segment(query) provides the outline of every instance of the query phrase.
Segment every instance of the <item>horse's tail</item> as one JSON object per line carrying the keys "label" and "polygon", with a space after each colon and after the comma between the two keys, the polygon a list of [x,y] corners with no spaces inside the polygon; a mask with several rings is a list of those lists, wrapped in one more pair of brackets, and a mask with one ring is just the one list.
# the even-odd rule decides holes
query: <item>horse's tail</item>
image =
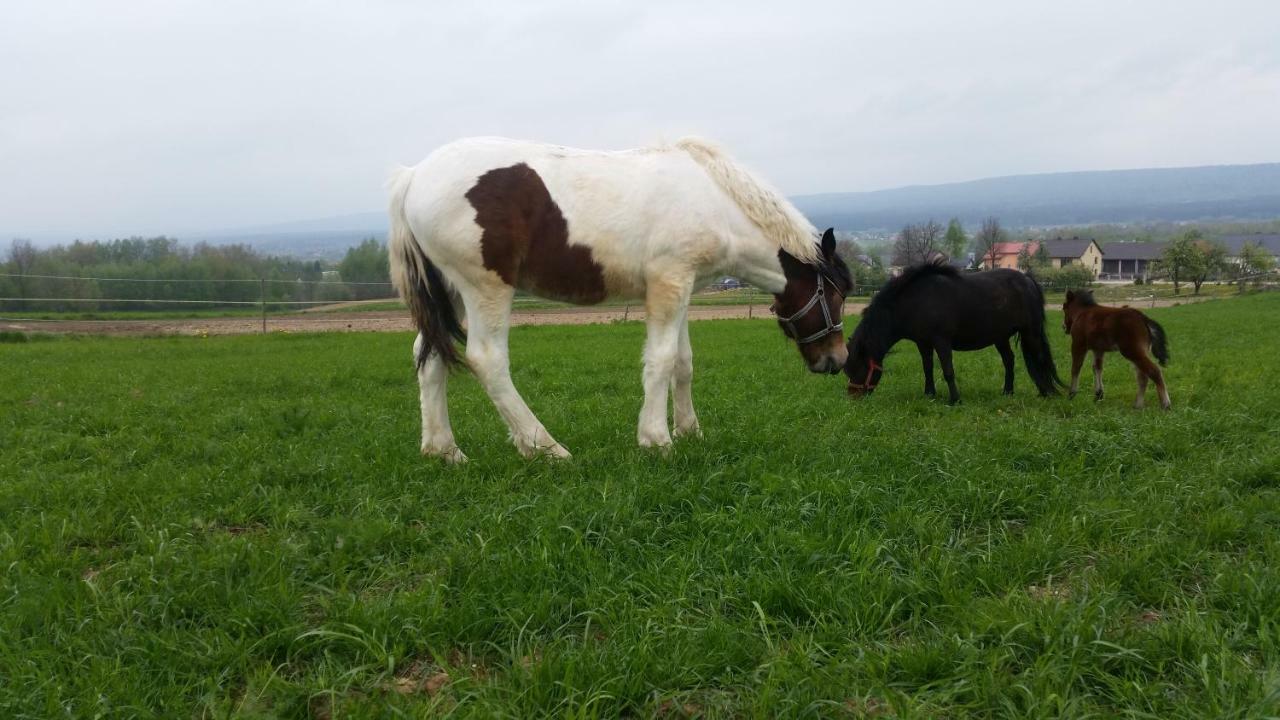
{"label": "horse's tail", "polygon": [[465,334],[458,319],[447,288],[439,271],[429,259],[417,241],[408,223],[404,210],[405,198],[412,179],[413,169],[401,167],[390,178],[390,229],[388,245],[389,261],[392,281],[401,298],[408,307],[421,339],[415,346],[417,367],[421,369],[433,352],[438,354],[447,366],[459,365],[461,361],[454,344],[454,339],[465,343]]}
{"label": "horse's tail", "polygon": [[1167,336],[1162,326],[1154,320],[1144,315],[1145,320],[1150,340],[1150,347],[1153,354],[1162,367],[1166,366],[1169,360],[1169,356],[1167,344]]}
{"label": "horse's tail", "polygon": [[1045,328],[1046,321],[1044,312],[1045,302],[1041,287],[1033,276],[1027,275],[1023,286],[1027,307],[1029,326],[1019,333],[1019,341],[1027,371],[1042,396],[1055,395],[1065,384],[1058,375]]}

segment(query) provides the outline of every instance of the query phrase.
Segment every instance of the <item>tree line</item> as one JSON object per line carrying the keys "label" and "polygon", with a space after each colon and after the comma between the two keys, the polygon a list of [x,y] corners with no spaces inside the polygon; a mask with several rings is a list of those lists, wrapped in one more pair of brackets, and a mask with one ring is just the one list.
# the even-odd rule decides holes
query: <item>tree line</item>
{"label": "tree line", "polygon": [[1236,258],[1229,258],[1227,248],[1221,242],[1206,237],[1202,231],[1193,228],[1184,232],[1168,243],[1155,267],[1156,275],[1171,280],[1174,286],[1174,295],[1179,294],[1182,283],[1191,283],[1195,294],[1199,294],[1204,283],[1209,280],[1226,280],[1238,283],[1242,291],[1248,281],[1257,282],[1257,276],[1272,271],[1276,260],[1256,243],[1245,243]]}
{"label": "tree line", "polygon": [[[998,246],[1011,240],[998,217],[991,216],[984,219],[974,235],[970,237],[957,217],[952,218],[945,228],[932,218],[923,223],[905,225],[894,238],[892,249],[892,263],[898,267],[928,262],[949,262],[965,270],[976,270],[984,264],[988,267],[995,267]],[[1034,254],[1027,254],[1025,245],[1018,259],[1018,269],[1034,273],[1044,287],[1050,291],[1086,286],[1094,279],[1089,269],[1078,266],[1054,267],[1042,243]]]}
{"label": "tree line", "polygon": [[342,283],[390,283],[385,246],[373,237],[348,250],[343,260],[335,264],[260,253],[247,245],[182,244],[174,238],[162,236],[146,238],[134,237],[105,241],[77,242],[40,249],[27,240],[12,240],[5,260],[0,267],[0,309],[38,311],[139,310],[165,308],[164,301],[199,301],[206,307],[229,307],[265,299],[267,303],[331,301],[393,296],[389,285],[350,285]]}
{"label": "tree line", "polygon": [[[1172,281],[1175,295],[1180,293],[1182,284],[1190,283],[1197,295],[1207,280],[1229,280],[1241,283],[1274,269],[1275,259],[1257,244],[1246,244],[1236,258],[1229,258],[1226,247],[1221,243],[1207,237],[1199,228],[1191,228],[1174,237],[1153,266],[1153,276]],[[970,240],[958,219],[952,218],[945,229],[933,219],[923,223],[905,225],[894,238],[892,249],[892,263],[897,266],[957,260],[967,269],[995,266],[999,245],[1010,240],[997,217],[987,217]],[[1017,259],[1018,268],[1035,274],[1047,290],[1056,290],[1087,286],[1095,279],[1089,269],[1076,265],[1053,267],[1044,243],[1040,241],[1033,252],[1024,242]]]}

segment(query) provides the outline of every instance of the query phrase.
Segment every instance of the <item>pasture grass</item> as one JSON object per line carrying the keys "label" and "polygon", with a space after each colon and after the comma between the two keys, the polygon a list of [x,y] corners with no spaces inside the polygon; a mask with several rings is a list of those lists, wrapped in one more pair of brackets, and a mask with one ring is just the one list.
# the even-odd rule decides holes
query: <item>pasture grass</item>
{"label": "pasture grass", "polygon": [[[1280,398],[1276,383],[1280,294],[1153,310],[1171,338],[1173,412],[1131,410],[1134,374],[1118,356],[1108,358],[1106,400],[1035,397],[1019,363],[1017,396],[1002,397],[998,355],[992,350],[957,356],[962,405],[925,400],[915,349],[900,345],[878,392],[862,402],[845,398],[843,377],[810,376],[771,321],[694,322],[695,396],[706,437],[681,442],[666,456],[634,448],[642,325],[515,327],[511,342],[515,382],[551,431],[576,454],[570,462],[521,461],[475,379],[460,373],[449,384],[455,432],[471,463],[450,468],[418,456],[418,403],[407,334],[331,334],[188,338],[82,338],[0,345],[0,715],[6,717],[727,717],[1260,717],[1280,714]],[[1067,361],[1059,314],[1048,313],[1063,374]]]}

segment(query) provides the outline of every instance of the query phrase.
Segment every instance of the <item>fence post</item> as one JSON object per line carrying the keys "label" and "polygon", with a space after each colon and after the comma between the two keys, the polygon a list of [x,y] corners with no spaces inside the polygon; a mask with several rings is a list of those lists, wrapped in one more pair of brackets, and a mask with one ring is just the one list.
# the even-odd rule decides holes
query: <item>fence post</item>
{"label": "fence post", "polygon": [[754,286],[753,285],[749,291],[748,298],[748,319],[753,319],[754,290]]}
{"label": "fence post", "polygon": [[624,309],[624,322],[626,322],[629,318],[629,311],[630,307],[628,303]]}
{"label": "fence post", "polygon": [[266,307],[265,302],[265,278],[260,278],[260,301],[261,309],[262,331],[264,335],[267,331]]}

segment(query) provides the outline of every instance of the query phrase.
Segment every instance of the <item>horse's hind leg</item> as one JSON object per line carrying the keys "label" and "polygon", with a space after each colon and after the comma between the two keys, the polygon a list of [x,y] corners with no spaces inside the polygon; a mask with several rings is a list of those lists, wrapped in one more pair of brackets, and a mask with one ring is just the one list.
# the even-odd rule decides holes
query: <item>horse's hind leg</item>
{"label": "horse's hind leg", "polygon": [[674,436],[701,435],[699,423],[693,406],[691,385],[693,370],[693,358],[688,328],[687,316],[681,324],[678,349],[672,377],[672,390],[674,417]]}
{"label": "horse's hind leg", "polygon": [[1135,366],[1139,374],[1138,389],[1138,397],[1134,407],[1142,407],[1148,378],[1155,382],[1162,409],[1171,409],[1171,403],[1161,370],[1141,349],[1135,349],[1126,348],[1121,350],[1122,355],[1131,361]]}
{"label": "horse's hind leg", "polygon": [[1007,337],[994,344],[1000,355],[1004,368],[1004,384],[1002,392],[1006,395],[1012,395],[1014,391],[1014,354]]}
{"label": "horse's hind leg", "polygon": [[924,378],[924,392],[926,396],[931,398],[936,396],[936,389],[934,379],[933,356],[934,350],[932,346],[923,342],[917,342],[918,349],[920,353]]}
{"label": "horse's hind leg", "polygon": [[1102,374],[1104,351],[1094,350],[1094,362],[1093,366],[1094,374],[1094,378],[1095,400],[1102,400],[1104,396],[1104,392]]}
{"label": "horse's hind leg", "polygon": [[[465,462],[467,458],[456,445],[449,420],[447,401],[447,390],[448,368],[438,354],[432,353],[418,371],[422,425],[421,453],[428,456],[439,457],[450,462]],[[423,338],[420,333],[414,344],[414,357],[417,357]]]}
{"label": "horse's hind leg", "polygon": [[569,452],[554,439],[528,407],[512,383],[509,370],[508,335],[511,305],[514,289],[506,285],[486,289],[485,297],[479,297],[477,293],[462,293],[469,319],[466,358],[471,369],[484,388],[508,427],[511,439],[522,456],[529,458],[542,454],[560,458],[570,457]]}
{"label": "horse's hind leg", "polygon": [[1145,394],[1148,382],[1148,377],[1141,367],[1135,364],[1136,377],[1137,381],[1137,392],[1134,404],[1135,409],[1140,409],[1144,407],[1145,399]]}

